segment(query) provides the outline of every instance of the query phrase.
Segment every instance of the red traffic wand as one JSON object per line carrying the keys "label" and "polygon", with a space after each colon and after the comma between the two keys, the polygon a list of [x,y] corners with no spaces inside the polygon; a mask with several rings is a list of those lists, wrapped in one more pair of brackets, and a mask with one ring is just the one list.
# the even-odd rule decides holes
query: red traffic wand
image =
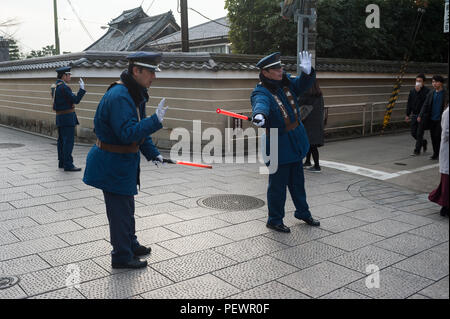
{"label": "red traffic wand", "polygon": [[210,165],[199,164],[195,163],[180,161],[176,161],[169,159],[164,159],[163,162],[168,164],[172,164],[188,166],[202,168],[211,169],[214,168]]}

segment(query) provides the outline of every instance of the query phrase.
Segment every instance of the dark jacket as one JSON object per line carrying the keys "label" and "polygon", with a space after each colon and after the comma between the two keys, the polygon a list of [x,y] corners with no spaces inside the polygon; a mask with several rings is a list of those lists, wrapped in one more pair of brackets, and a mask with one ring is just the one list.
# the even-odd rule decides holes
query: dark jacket
{"label": "dark jacket", "polygon": [[[290,104],[282,87],[267,87],[258,83],[251,96],[251,102],[254,116],[258,114],[263,114],[266,119],[266,125],[263,127],[269,129],[274,128],[278,128],[278,135],[271,138],[278,138],[278,164],[281,165],[299,162],[305,157],[310,147],[305,129],[300,120],[299,126],[290,132],[285,132],[286,127],[284,119],[278,104],[273,95],[275,93],[285,106],[291,105]],[[313,85],[316,77],[317,76],[313,68],[311,75],[302,74],[296,77],[292,77],[288,74],[283,77],[283,86],[288,87],[290,92],[293,96],[298,114],[300,114],[300,110],[297,102],[299,97]],[[262,152],[270,153],[270,138],[266,138],[266,145],[262,145]],[[286,107],[291,122],[295,121],[294,113],[291,107]]]}
{"label": "dark jacket", "polygon": [[[53,111],[64,111],[68,110],[73,109],[75,104],[79,104],[86,93],[86,91],[81,88],[75,96],[69,86],[66,85],[64,81],[58,79],[54,87],[52,87],[52,97],[54,98]],[[58,127],[67,126],[74,126],[79,125],[79,123],[75,112],[67,114],[56,115],[56,124]]]}
{"label": "dark jacket", "polygon": [[[430,90],[421,109],[419,116],[422,120],[422,124],[424,127],[424,129],[429,129],[430,122],[432,114],[434,95],[435,90]],[[446,89],[444,87],[444,96],[442,100],[441,111],[441,118],[442,116],[443,111],[444,113],[445,106],[448,100],[448,94]]]}
{"label": "dark jacket", "polygon": [[415,115],[419,114],[428,94],[430,90],[429,88],[425,87],[424,87],[418,92],[414,89],[411,90],[408,99],[406,115],[409,117],[411,114]]}
{"label": "dark jacket", "polygon": [[113,153],[102,150],[95,145],[88,154],[86,164],[83,181],[88,185],[116,194],[132,196],[137,194],[137,186],[139,182],[140,151],[148,161],[155,159],[160,153],[153,143],[151,135],[163,127],[159,121],[156,114],[147,118],[145,108],[148,98],[144,96],[142,101],[138,101],[137,97],[131,95],[129,90],[124,84],[117,84],[109,89],[100,102],[94,120],[95,132],[99,140],[105,143],[116,145],[128,145],[134,142],[139,143],[144,140],[139,153],[125,154]]}
{"label": "dark jacket", "polygon": [[312,105],[313,107],[311,112],[303,121],[306,130],[308,135],[309,143],[312,145],[324,146],[324,101],[323,96],[313,96],[305,94],[299,101],[300,106],[305,105]]}

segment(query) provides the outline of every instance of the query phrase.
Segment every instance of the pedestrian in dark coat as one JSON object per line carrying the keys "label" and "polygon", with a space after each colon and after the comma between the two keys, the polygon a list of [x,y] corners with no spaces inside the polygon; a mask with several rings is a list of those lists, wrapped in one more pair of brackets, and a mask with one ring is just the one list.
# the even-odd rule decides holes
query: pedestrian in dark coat
{"label": "pedestrian in dark coat", "polygon": [[[318,82],[317,78],[314,84],[309,91],[304,94],[299,100],[299,105],[312,105],[312,110],[303,121],[308,137],[310,145],[310,149],[307,155],[305,164],[304,165],[309,171],[316,172],[321,172],[321,169],[319,161],[319,153],[318,148],[324,145],[324,140],[325,112],[323,95]],[[314,168],[311,164],[311,156],[313,157],[314,163]]]}
{"label": "pedestrian in dark coat", "polygon": [[439,75],[435,75],[433,78],[432,83],[434,90],[430,91],[421,109],[418,119],[419,122],[423,128],[421,133],[423,134],[423,130],[429,128],[433,147],[433,154],[430,160],[438,160],[439,158],[441,139],[441,135],[442,131],[441,126],[442,115],[444,111],[446,103],[448,99],[448,94],[444,87],[444,83],[445,81],[443,77]]}
{"label": "pedestrian in dark coat", "polygon": [[422,141],[417,141],[418,137],[419,125],[420,124],[417,120],[423,105],[430,90],[425,86],[426,76],[423,74],[419,74],[416,78],[416,83],[414,89],[411,90],[408,99],[407,106],[405,122],[411,123],[411,133],[412,137],[416,140],[416,145],[412,156],[416,156],[420,155],[422,147],[424,152],[426,152],[428,143],[427,140],[422,137]]}

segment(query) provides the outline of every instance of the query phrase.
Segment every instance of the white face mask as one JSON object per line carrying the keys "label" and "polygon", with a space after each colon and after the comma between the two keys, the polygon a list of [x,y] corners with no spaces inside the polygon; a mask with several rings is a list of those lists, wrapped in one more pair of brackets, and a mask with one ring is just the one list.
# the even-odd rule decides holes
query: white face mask
{"label": "white face mask", "polygon": [[416,82],[416,87],[421,88],[422,87],[422,83],[418,82]]}

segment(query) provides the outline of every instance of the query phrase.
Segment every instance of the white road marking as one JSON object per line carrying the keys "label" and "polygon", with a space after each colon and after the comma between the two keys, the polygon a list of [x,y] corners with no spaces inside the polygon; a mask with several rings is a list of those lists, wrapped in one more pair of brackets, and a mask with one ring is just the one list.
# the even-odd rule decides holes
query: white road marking
{"label": "white road marking", "polygon": [[380,180],[387,180],[395,178],[404,175],[411,174],[417,172],[424,171],[429,169],[438,168],[440,164],[435,164],[422,167],[412,170],[405,170],[394,173],[392,173],[370,169],[362,167],[347,164],[335,162],[330,161],[320,160],[320,164],[325,167],[336,169],[338,170],[355,174]]}

